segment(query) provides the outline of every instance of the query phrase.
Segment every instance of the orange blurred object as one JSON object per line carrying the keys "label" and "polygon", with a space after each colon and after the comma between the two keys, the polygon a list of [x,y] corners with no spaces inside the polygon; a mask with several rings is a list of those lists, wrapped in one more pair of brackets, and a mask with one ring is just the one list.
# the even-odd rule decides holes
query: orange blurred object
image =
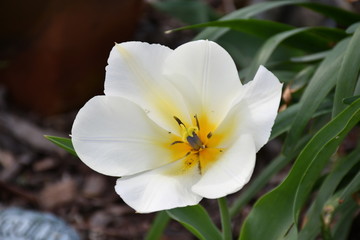
{"label": "orange blurred object", "polygon": [[102,94],[106,62],[109,53],[114,43],[130,40],[132,37],[142,10],[142,0],[110,0],[106,1],[90,0],[52,0],[44,1],[36,0],[34,1],[3,1],[0,5],[0,60],[6,62],[0,68],[0,84],[5,84],[11,99],[22,107],[43,115],[51,115],[75,109],[83,105],[88,99],[97,94]]}

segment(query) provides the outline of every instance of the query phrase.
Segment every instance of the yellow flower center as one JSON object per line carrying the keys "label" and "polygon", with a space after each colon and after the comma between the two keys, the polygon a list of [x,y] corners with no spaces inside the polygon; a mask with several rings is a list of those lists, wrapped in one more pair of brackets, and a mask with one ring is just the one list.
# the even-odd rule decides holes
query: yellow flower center
{"label": "yellow flower center", "polygon": [[179,174],[183,173],[197,166],[201,175],[219,156],[219,154],[223,152],[223,149],[216,146],[219,141],[212,133],[213,127],[206,119],[198,119],[197,115],[195,115],[193,125],[188,127],[177,117],[175,115],[174,118],[178,124],[181,129],[181,137],[175,137],[174,141],[171,142],[171,149],[174,154],[174,159],[181,159],[183,168],[179,171],[172,172],[172,174],[176,173]]}

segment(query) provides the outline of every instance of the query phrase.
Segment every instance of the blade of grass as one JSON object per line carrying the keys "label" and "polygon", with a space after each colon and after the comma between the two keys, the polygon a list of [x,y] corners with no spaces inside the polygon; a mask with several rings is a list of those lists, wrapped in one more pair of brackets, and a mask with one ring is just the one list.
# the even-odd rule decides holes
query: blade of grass
{"label": "blade of grass", "polygon": [[[240,9],[229,14],[225,16],[220,19],[221,21],[225,20],[242,19],[248,19],[260,13],[276,8],[289,5],[296,5],[304,7],[312,10],[330,18],[332,18],[341,24],[346,26],[354,23],[360,20],[360,15],[355,13],[350,12],[342,9],[322,4],[317,3],[313,3],[306,1],[300,1],[294,0],[292,1],[274,1],[264,2],[256,4]],[[211,27],[206,29],[197,35],[194,39],[206,39],[216,41],[226,33],[230,30],[228,29]]]}
{"label": "blade of grass", "polygon": [[311,79],[300,100],[300,108],[298,112],[295,117],[284,144],[284,154],[289,154],[292,150],[303,131],[305,127],[315,111],[323,101],[332,88],[335,86],[336,80],[337,68],[341,62],[344,50],[345,50],[349,40],[347,39],[342,41],[332,49],[320,65]]}
{"label": "blade of grass", "polygon": [[355,87],[359,76],[360,68],[360,50],[358,46],[360,42],[360,25],[359,25],[351,38],[349,43],[345,51],[344,56],[337,75],[337,82],[333,107],[333,117],[343,110],[347,105],[343,103],[343,99],[349,97],[353,96]]}
{"label": "blade of grass", "polygon": [[314,239],[319,232],[321,228],[321,222],[320,215],[325,203],[331,196],[335,191],[337,187],[346,174],[359,162],[360,158],[360,146],[347,156],[341,159],[335,168],[326,178],[321,185],[321,186],[314,201],[312,201],[312,204],[306,216],[307,221],[306,222],[299,234],[299,240],[309,240]]}
{"label": "blade of grass", "polygon": [[281,42],[290,37],[301,32],[302,32],[306,31],[310,29],[309,27],[305,27],[303,28],[298,28],[287,31],[282,32],[274,35],[267,40],[265,42],[262,46],[258,51],[251,63],[248,71],[247,78],[246,78],[249,82],[254,77],[256,72],[260,65],[266,65],[266,63],[272,54]]}

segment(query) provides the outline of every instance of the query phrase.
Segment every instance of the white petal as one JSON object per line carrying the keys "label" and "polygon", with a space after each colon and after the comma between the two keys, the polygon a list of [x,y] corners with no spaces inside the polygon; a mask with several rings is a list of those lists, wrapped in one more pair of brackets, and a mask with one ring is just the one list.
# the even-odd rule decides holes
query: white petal
{"label": "white petal", "polygon": [[182,161],[180,160],[157,169],[118,179],[115,188],[116,191],[124,201],[128,205],[140,213],[145,213],[198,204],[202,197],[192,192],[191,187],[200,177],[197,166],[181,174],[173,174],[182,167]]}
{"label": "white petal", "polygon": [[273,74],[264,67],[260,66],[253,80],[244,86],[245,94],[243,97],[242,101],[245,101],[248,107],[250,114],[247,121],[248,123],[247,127],[250,130],[255,141],[257,151],[267,142],[270,136],[272,127],[276,118],[281,98],[282,89],[282,85],[274,74]]}
{"label": "white petal", "polygon": [[192,188],[194,192],[206,198],[212,199],[222,197],[240,190],[249,180],[252,174],[255,164],[255,157],[256,155],[254,142],[251,135],[241,135],[239,139],[231,146],[223,150],[223,156],[211,165],[206,171],[202,177]]}
{"label": "white petal", "polygon": [[242,87],[235,64],[230,55],[220,46],[214,42],[210,41],[199,40],[199,41],[190,42],[182,45],[174,50],[169,56],[166,61],[164,69],[164,73],[168,78],[179,90],[183,95],[192,113],[200,116],[204,115],[216,125],[224,118],[232,103],[236,95],[238,94]]}
{"label": "white petal", "polygon": [[172,84],[165,79],[162,74],[163,65],[165,60],[172,52],[172,50],[164,46],[156,44],[151,44],[140,42],[124,42],[126,43],[116,44],[112,50],[109,57],[106,69],[105,88],[105,94],[108,96],[118,96],[126,98],[136,103],[149,113],[149,117],[153,119],[156,123],[170,131],[178,131],[178,126],[174,120],[173,115],[185,121],[189,119],[186,107],[182,99],[181,95]]}
{"label": "white petal", "polygon": [[146,170],[158,167],[177,159],[171,159],[173,156],[170,151],[166,146],[172,141],[170,139],[171,135],[167,131],[159,127],[149,119],[144,111],[135,104],[125,99],[119,97],[97,96],[88,101],[77,115],[72,128],[72,141],[77,154],[84,163],[94,170],[107,175],[116,176],[120,176],[137,173]]}

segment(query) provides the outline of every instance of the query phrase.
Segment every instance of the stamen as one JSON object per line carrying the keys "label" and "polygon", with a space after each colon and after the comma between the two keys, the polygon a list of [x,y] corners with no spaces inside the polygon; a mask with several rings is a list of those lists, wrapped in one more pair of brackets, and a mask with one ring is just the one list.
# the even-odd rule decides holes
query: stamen
{"label": "stamen", "polygon": [[182,141],[173,141],[175,142],[171,143],[171,145],[177,144],[180,143],[185,143]]}
{"label": "stamen", "polygon": [[180,126],[184,126],[185,128],[185,125],[178,117],[174,116],[173,115],[174,118]]}
{"label": "stamen", "polygon": [[207,138],[210,139],[212,136],[212,132],[210,132],[207,134]]}
{"label": "stamen", "polygon": [[200,127],[197,115],[195,113],[194,117],[196,121],[196,124],[199,131],[200,129]]}
{"label": "stamen", "polygon": [[193,149],[197,151],[198,150],[201,148],[204,148],[202,143],[200,139],[195,132],[194,134],[193,132],[193,136],[189,136],[186,138],[188,142]]}

